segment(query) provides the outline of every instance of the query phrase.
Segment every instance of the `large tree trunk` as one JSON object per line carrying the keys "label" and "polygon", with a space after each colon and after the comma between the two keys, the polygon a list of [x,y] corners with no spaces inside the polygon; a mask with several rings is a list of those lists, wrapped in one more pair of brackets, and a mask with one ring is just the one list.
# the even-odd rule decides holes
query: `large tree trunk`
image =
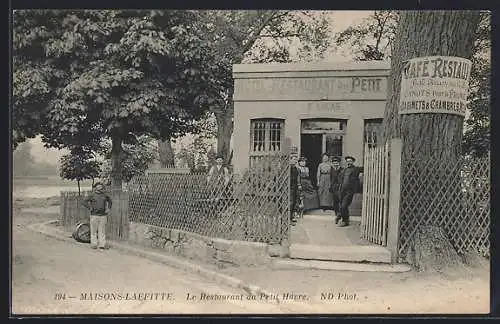
{"label": "large tree trunk", "polygon": [[414,114],[398,115],[400,94],[401,74],[405,60],[417,57],[438,55],[455,56],[471,59],[476,32],[479,22],[479,12],[463,11],[406,11],[401,13],[396,36],[393,45],[391,63],[391,72],[388,89],[388,100],[385,111],[384,126],[386,138],[401,138],[405,143],[405,152],[418,150],[424,153],[434,152],[439,149],[440,154],[458,156],[461,152],[460,147],[462,139],[463,127],[463,118],[457,115],[441,114]]}
{"label": "large tree trunk", "polygon": [[164,168],[175,165],[174,151],[171,144],[171,141],[172,140],[168,139],[163,141],[162,140],[158,140],[159,157],[160,163],[161,168]]}
{"label": "large tree trunk", "polygon": [[233,118],[234,112],[232,103],[229,103],[224,110],[215,112],[215,115],[217,123],[217,153],[223,156],[225,164],[230,164],[231,154],[231,150],[230,143],[232,135],[233,129]]}
{"label": "large tree trunk", "polygon": [[[384,119],[384,133],[386,140],[393,138],[401,138],[403,145],[402,162],[428,159],[432,156],[434,161],[446,161],[451,164],[457,162],[461,155],[461,148],[464,117],[450,114],[407,114],[399,115],[399,105],[402,68],[407,60],[418,57],[441,55],[446,56],[453,56],[471,59],[476,32],[479,22],[479,12],[463,11],[407,11],[401,13],[397,31],[392,51],[391,72],[388,85],[388,99]],[[442,186],[442,193],[449,192],[449,187],[456,185],[459,189],[459,176],[454,177],[456,183],[441,181],[430,181],[429,175],[411,178],[414,187],[419,188],[418,193],[427,197],[422,197],[420,207],[412,209],[411,214],[401,215],[402,219],[418,219],[429,216],[421,214],[427,200],[430,203],[434,197],[430,196],[441,190],[435,186]],[[433,251],[448,256],[453,255],[454,251],[449,251],[451,245],[443,242],[441,246],[433,246],[441,240],[430,240],[426,243],[420,242],[428,237],[443,237],[438,232],[427,235],[421,231],[438,231],[438,226],[426,226],[422,224],[419,229],[418,242],[411,242],[410,247],[425,244],[434,245],[430,247],[419,246],[420,251]],[[419,268],[426,269],[430,266],[423,264],[438,259],[434,256],[416,258],[420,264],[415,265]],[[412,202],[413,197],[402,192],[401,197],[401,204],[408,204]],[[450,175],[435,171],[432,176],[435,180]],[[456,215],[448,215],[446,221],[434,223],[446,224]],[[452,256],[450,260],[456,258]]]}
{"label": "large tree trunk", "polygon": [[111,179],[112,177],[112,191],[122,191],[122,171],[121,156],[123,148],[122,147],[123,138],[118,132],[114,132],[112,136],[111,158],[112,162]]}

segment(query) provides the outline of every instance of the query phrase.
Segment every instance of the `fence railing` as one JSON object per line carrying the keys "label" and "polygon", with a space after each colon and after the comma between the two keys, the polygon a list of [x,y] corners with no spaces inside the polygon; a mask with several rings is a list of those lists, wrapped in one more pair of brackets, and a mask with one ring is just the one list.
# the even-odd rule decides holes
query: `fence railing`
{"label": "fence railing", "polygon": [[259,242],[279,243],[288,236],[289,226],[289,164],[287,155],[276,155],[260,161],[242,174],[232,174],[227,184],[220,180],[209,179],[206,174],[150,173],[132,180],[128,187],[129,197],[129,220],[166,228],[183,230],[212,237]]}
{"label": "fence railing", "polygon": [[399,255],[404,257],[408,251],[410,242],[421,226],[436,225],[444,229],[457,252],[462,253],[474,250],[484,255],[489,255],[490,242],[489,237],[490,213],[490,165],[489,158],[464,158],[457,160],[448,160],[432,156],[426,157],[421,156],[415,159],[402,159],[401,194]]}
{"label": "fence railing", "polygon": [[[61,192],[60,217],[60,224],[69,230],[74,230],[76,225],[80,222],[90,222],[90,211],[83,206],[83,200],[89,195],[91,191],[82,191],[81,193],[70,191],[72,192]],[[115,192],[110,194],[113,200],[112,208],[110,214],[107,218],[106,230],[107,236],[111,239],[128,239],[128,192]]]}

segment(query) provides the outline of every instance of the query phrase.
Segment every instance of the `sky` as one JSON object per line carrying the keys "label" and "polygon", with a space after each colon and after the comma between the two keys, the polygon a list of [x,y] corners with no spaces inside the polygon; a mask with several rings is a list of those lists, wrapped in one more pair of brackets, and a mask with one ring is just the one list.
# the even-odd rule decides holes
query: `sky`
{"label": "sky", "polygon": [[[364,18],[370,15],[374,11],[332,11],[331,18],[333,32],[335,33],[339,32],[352,25],[359,23]],[[66,152],[53,149],[48,149],[44,148],[40,137],[28,140],[32,143],[32,153],[36,161],[52,163],[53,164],[58,164],[60,157]],[[353,59],[344,55],[339,55],[331,50],[324,60],[327,61],[349,61]]]}

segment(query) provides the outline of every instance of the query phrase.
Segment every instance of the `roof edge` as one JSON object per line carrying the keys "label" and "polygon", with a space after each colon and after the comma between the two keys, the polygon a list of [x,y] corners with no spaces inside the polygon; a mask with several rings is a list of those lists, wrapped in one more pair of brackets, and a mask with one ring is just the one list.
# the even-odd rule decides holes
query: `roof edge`
{"label": "roof edge", "polygon": [[247,64],[233,64],[233,73],[261,73],[270,72],[268,73],[277,72],[299,72],[322,71],[344,71],[383,70],[389,70],[391,66],[389,61],[350,61],[346,62],[326,62],[304,63],[269,63]]}

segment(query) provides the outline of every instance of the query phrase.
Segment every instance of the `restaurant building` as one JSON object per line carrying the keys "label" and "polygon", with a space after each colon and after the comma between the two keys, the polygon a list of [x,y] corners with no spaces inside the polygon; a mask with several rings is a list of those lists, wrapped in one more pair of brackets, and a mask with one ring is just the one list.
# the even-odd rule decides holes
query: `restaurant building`
{"label": "restaurant building", "polygon": [[380,137],[380,130],[384,114],[387,92],[387,79],[390,72],[390,63],[381,61],[366,61],[362,62],[334,63],[237,64],[233,66],[233,76],[235,84],[234,98],[233,167],[235,171],[242,171],[248,167],[254,157],[270,154],[284,150],[284,145],[289,145],[307,158],[309,168],[315,173],[323,153],[343,158],[347,155],[355,156],[357,165],[363,165],[363,148],[365,143],[376,145]]}

